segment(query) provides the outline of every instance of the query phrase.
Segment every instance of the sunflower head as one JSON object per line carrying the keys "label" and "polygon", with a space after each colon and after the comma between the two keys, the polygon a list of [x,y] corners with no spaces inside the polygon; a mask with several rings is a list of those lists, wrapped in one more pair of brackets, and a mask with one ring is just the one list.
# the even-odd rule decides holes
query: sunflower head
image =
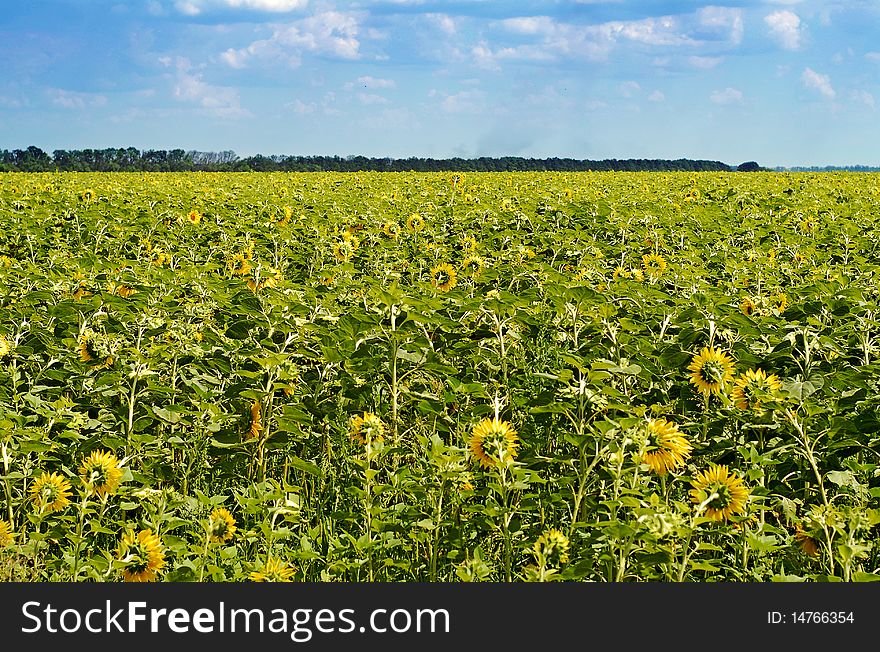
{"label": "sunflower head", "polygon": [[731,397],[735,405],[742,410],[752,410],[759,414],[763,412],[761,408],[762,401],[778,399],[782,384],[780,380],[775,374],[768,375],[761,369],[753,370],[749,369],[738,377],[731,393]]}
{"label": "sunflower head", "polygon": [[478,244],[476,239],[473,235],[467,234],[462,236],[461,241],[461,246],[463,251],[467,254],[473,253],[476,249]]}
{"label": "sunflower head", "polygon": [[749,492],[741,478],[729,472],[727,466],[713,464],[708,469],[698,473],[692,482],[692,488],[690,494],[692,501],[699,506],[704,506],[705,512],[705,517],[715,521],[728,520],[734,516],[745,512],[749,496]]}
{"label": "sunflower head", "polygon": [[706,396],[712,393],[720,394],[726,384],[733,380],[734,362],[726,352],[710,347],[704,347],[700,353],[694,357],[687,369],[691,372],[689,382],[696,386]]}
{"label": "sunflower head", "polygon": [[794,538],[798,546],[807,556],[812,557],[818,556],[820,547],[820,542],[804,530],[800,524],[798,524],[795,531]]}
{"label": "sunflower head", "polygon": [[406,223],[407,229],[411,232],[416,233],[421,230],[424,223],[424,218],[418,213],[413,213],[407,218]]}
{"label": "sunflower head", "polygon": [[350,434],[352,439],[357,441],[363,445],[376,443],[383,440],[385,431],[385,427],[380,417],[373,413],[367,411],[360,415],[356,415],[351,418],[351,427]]}
{"label": "sunflower head", "polygon": [[103,497],[114,493],[119,486],[123,473],[120,460],[113,454],[107,451],[95,451],[83,460],[80,470],[80,476],[89,493]]}
{"label": "sunflower head", "polygon": [[780,292],[770,297],[770,305],[772,309],[780,313],[784,312],[788,305],[788,298],[784,293]]}
{"label": "sunflower head", "polygon": [[642,258],[642,266],[644,271],[650,278],[655,279],[660,278],[667,268],[667,262],[664,257],[658,254],[645,254]]}
{"label": "sunflower head", "polygon": [[232,539],[234,534],[237,529],[234,518],[230,512],[224,508],[216,508],[211,513],[209,518],[208,531],[210,541],[216,543],[224,543]]}
{"label": "sunflower head", "polygon": [[11,352],[12,348],[10,343],[4,336],[0,335],[0,360],[7,356]]}
{"label": "sunflower head", "polygon": [[649,419],[646,426],[647,444],[646,451],[642,457],[642,462],[648,465],[652,471],[658,475],[663,476],[668,472],[684,466],[692,451],[692,447],[684,435],[679,430],[676,424],[665,419]]}
{"label": "sunflower head", "polygon": [[122,563],[122,575],[125,582],[151,582],[156,580],[159,572],[165,567],[164,549],[159,537],[153,533],[151,529],[143,529],[138,532],[130,531],[124,534],[117,549],[117,559]]}
{"label": "sunflower head", "polygon": [[12,543],[14,539],[14,534],[13,529],[10,523],[4,520],[0,519],[0,548],[4,547]]}
{"label": "sunflower head", "polygon": [[191,210],[186,217],[187,222],[194,225],[198,225],[203,217],[202,213],[196,210]]}
{"label": "sunflower head", "polygon": [[455,269],[450,263],[442,263],[430,269],[431,284],[440,291],[447,292],[457,285],[457,274]]}
{"label": "sunflower head", "polygon": [[227,268],[233,276],[243,276],[249,274],[252,269],[252,265],[248,256],[244,253],[236,253],[227,260]]}
{"label": "sunflower head", "polygon": [[338,261],[343,262],[350,260],[357,250],[359,246],[359,242],[358,238],[349,232],[345,231],[342,236],[342,239],[334,244],[333,251],[335,257]]}
{"label": "sunflower head", "polygon": [[506,463],[516,458],[519,439],[516,432],[509,422],[495,418],[481,420],[473,429],[469,444],[471,452],[483,467],[490,468]]}
{"label": "sunflower head", "polygon": [[754,301],[749,297],[745,297],[740,304],[739,307],[743,315],[747,316],[751,316],[755,311],[757,307]]}
{"label": "sunflower head", "polygon": [[485,266],[484,260],[479,255],[468,255],[461,263],[461,268],[464,273],[469,274],[472,279],[477,279],[481,274]]}
{"label": "sunflower head", "polygon": [[83,202],[88,203],[94,201],[97,195],[93,189],[90,188],[85,190],[81,193],[80,197]]}
{"label": "sunflower head", "polygon": [[261,403],[258,401],[254,401],[250,408],[250,413],[251,419],[249,428],[245,435],[245,439],[253,439],[259,436],[263,429],[261,418]]}
{"label": "sunflower head", "polygon": [[253,571],[250,575],[251,581],[258,582],[291,582],[296,569],[285,562],[269,557],[267,561],[259,571]]}
{"label": "sunflower head", "polygon": [[291,220],[293,216],[293,210],[289,207],[284,207],[283,211],[276,220],[276,224],[279,226],[284,226],[288,224]]}
{"label": "sunflower head", "polygon": [[383,224],[382,229],[383,234],[390,238],[397,238],[400,232],[400,227],[396,221],[388,221]]}
{"label": "sunflower head", "polygon": [[58,473],[43,472],[34,482],[30,490],[31,496],[40,511],[46,513],[61,511],[70,503],[71,485],[69,481]]}
{"label": "sunflower head", "polygon": [[535,542],[532,547],[532,553],[540,566],[558,568],[568,562],[569,558],[568,552],[570,545],[568,537],[560,530],[551,528],[540,536]]}

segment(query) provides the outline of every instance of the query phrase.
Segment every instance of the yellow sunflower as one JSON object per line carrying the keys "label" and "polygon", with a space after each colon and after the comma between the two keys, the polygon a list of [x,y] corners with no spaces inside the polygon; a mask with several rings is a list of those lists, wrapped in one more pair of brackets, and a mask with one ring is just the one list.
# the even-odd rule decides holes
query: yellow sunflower
{"label": "yellow sunflower", "polygon": [[474,255],[468,255],[461,263],[461,267],[462,271],[468,273],[472,279],[477,279],[481,274],[485,266],[484,260],[480,256]]}
{"label": "yellow sunflower", "polygon": [[96,192],[92,189],[86,189],[81,193],[80,197],[83,202],[88,203],[95,200],[96,196]]}
{"label": "yellow sunflower", "polygon": [[291,220],[293,215],[293,210],[289,207],[285,207],[280,217],[276,221],[277,226],[284,226],[288,224]]}
{"label": "yellow sunflower", "polygon": [[258,582],[292,582],[291,578],[295,572],[295,568],[282,561],[279,561],[269,557],[266,563],[260,571],[255,571],[250,574],[251,581]]}
{"label": "yellow sunflower", "polygon": [[430,270],[431,280],[431,284],[439,290],[447,292],[457,285],[457,274],[455,268],[448,263],[443,263],[434,267]]}
{"label": "yellow sunflower", "polygon": [[631,273],[632,277],[637,281],[642,282],[644,281],[644,273],[642,269],[638,268],[632,268]]}
{"label": "yellow sunflower", "polygon": [[519,440],[516,432],[509,422],[496,419],[483,419],[474,428],[469,442],[471,451],[483,467],[490,468],[516,457]]}
{"label": "yellow sunflower", "polygon": [[664,257],[658,254],[645,254],[642,258],[642,267],[649,277],[656,279],[660,277],[668,267],[667,262]]}
{"label": "yellow sunflower", "polygon": [[365,412],[361,415],[356,415],[351,418],[351,438],[363,444],[379,442],[384,438],[385,427],[380,417],[373,413],[369,412]]}
{"label": "yellow sunflower", "polygon": [[612,280],[616,281],[620,278],[628,279],[632,277],[632,274],[629,270],[622,266],[617,266],[614,271],[612,275]]}
{"label": "yellow sunflower", "polygon": [[698,505],[706,503],[705,516],[710,519],[718,521],[730,519],[733,515],[745,513],[749,492],[741,478],[729,472],[727,466],[712,464],[710,468],[697,474],[692,483],[693,488],[689,491],[693,502]]}
{"label": "yellow sunflower", "polygon": [[781,313],[784,312],[788,305],[788,298],[784,293],[780,292],[770,297],[770,304],[773,309]]}
{"label": "yellow sunflower", "polygon": [[424,219],[422,217],[419,213],[413,213],[408,217],[406,221],[406,225],[408,230],[414,233],[420,231],[424,223]]}
{"label": "yellow sunflower", "polygon": [[751,316],[755,311],[757,306],[753,300],[749,297],[745,297],[742,301],[739,306],[741,312],[746,316]]}
{"label": "yellow sunflower", "polygon": [[9,354],[11,350],[11,346],[8,340],[4,336],[0,335],[0,359],[4,358],[5,356]]}
{"label": "yellow sunflower", "polygon": [[798,524],[794,535],[795,542],[797,543],[799,548],[809,557],[816,557],[819,552],[820,545],[819,541],[803,530],[802,526]]}
{"label": "yellow sunflower", "polygon": [[476,239],[473,235],[468,234],[462,236],[461,241],[462,250],[467,254],[473,253],[476,249],[478,243]]}
{"label": "yellow sunflower", "polygon": [[245,435],[245,439],[252,439],[258,437],[263,429],[261,418],[261,405],[259,401],[255,401],[251,406],[250,410],[251,418],[251,422],[248,430]]}
{"label": "yellow sunflower", "polygon": [[196,210],[191,210],[188,214],[186,218],[188,222],[194,225],[198,225],[203,217],[202,213]]}
{"label": "yellow sunflower", "polygon": [[642,459],[656,474],[663,476],[668,472],[684,465],[691,453],[692,447],[675,423],[662,419],[650,419],[647,424],[648,448]]}
{"label": "yellow sunflower", "polygon": [[557,568],[568,562],[569,558],[568,552],[570,545],[568,537],[560,530],[551,528],[540,536],[533,545],[532,552],[540,564]]}
{"label": "yellow sunflower", "polygon": [[14,535],[11,524],[4,520],[0,519],[0,548],[4,547],[12,543],[14,539]]}
{"label": "yellow sunflower", "polygon": [[70,504],[71,484],[67,479],[57,473],[43,472],[35,481],[30,490],[31,496],[40,511],[47,513],[60,511]]}
{"label": "yellow sunflower", "polygon": [[209,536],[211,542],[219,543],[223,543],[231,540],[234,534],[237,529],[234,518],[230,512],[224,508],[216,508],[211,513],[209,519]]}
{"label": "yellow sunflower", "polygon": [[720,394],[725,384],[733,380],[734,363],[728,354],[713,347],[704,347],[700,353],[694,357],[688,368],[691,373],[689,381],[707,396],[711,393]]}
{"label": "yellow sunflower", "polygon": [[382,230],[385,235],[390,238],[397,238],[400,232],[400,228],[397,222],[393,221],[388,221],[383,224]]}
{"label": "yellow sunflower", "polygon": [[143,529],[136,534],[132,531],[123,535],[117,550],[117,557],[124,565],[121,573],[125,582],[151,582],[156,580],[159,572],[165,567],[164,551],[160,538],[149,529]]}
{"label": "yellow sunflower", "polygon": [[334,244],[333,250],[335,258],[341,262],[346,262],[352,257],[359,247],[359,242],[358,238],[348,232],[344,232],[341,240]]}
{"label": "yellow sunflower", "polygon": [[113,454],[107,451],[95,451],[83,460],[80,472],[83,482],[90,494],[96,494],[101,497],[114,493],[119,486],[123,473],[120,460]]}
{"label": "yellow sunflower", "polygon": [[234,276],[243,276],[248,274],[252,271],[252,266],[247,255],[240,253],[236,253],[227,260],[227,268]]}
{"label": "yellow sunflower", "polygon": [[762,400],[771,400],[777,397],[782,384],[779,378],[773,374],[768,375],[761,369],[753,370],[749,369],[738,377],[731,393],[731,397],[737,407],[742,410],[752,410],[760,412]]}

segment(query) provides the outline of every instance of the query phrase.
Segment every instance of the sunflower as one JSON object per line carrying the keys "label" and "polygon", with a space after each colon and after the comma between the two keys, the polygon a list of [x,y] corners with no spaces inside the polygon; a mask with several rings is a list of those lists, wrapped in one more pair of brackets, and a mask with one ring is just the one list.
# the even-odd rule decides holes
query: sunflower
{"label": "sunflower", "polygon": [[750,316],[754,313],[757,306],[753,300],[749,297],[745,297],[742,301],[739,306],[741,312],[746,316]]}
{"label": "sunflower", "polygon": [[91,362],[95,360],[95,352],[93,346],[93,337],[88,331],[80,335],[78,348],[80,359],[84,362]]}
{"label": "sunflower", "polygon": [[0,359],[1,359],[8,355],[11,350],[11,346],[8,340],[4,336],[0,335]]}
{"label": "sunflower", "polygon": [[568,552],[570,545],[569,539],[564,533],[559,530],[551,528],[540,536],[535,542],[532,547],[532,551],[539,563],[543,565],[557,568],[564,564],[569,560],[569,556]]}
{"label": "sunflower", "polygon": [[408,230],[414,233],[420,231],[424,223],[424,219],[422,217],[419,213],[413,213],[408,217],[406,221],[406,225]]}
{"label": "sunflower", "polygon": [[203,217],[202,213],[196,210],[191,210],[186,217],[188,222],[194,225],[198,225]]}
{"label": "sunflower", "polygon": [[439,290],[447,292],[457,285],[457,276],[455,268],[448,263],[443,263],[436,266],[430,270],[431,280],[431,284]]}
{"label": "sunflower", "polygon": [[123,535],[117,550],[117,558],[125,564],[121,574],[125,582],[154,582],[165,564],[164,553],[161,541],[157,535],[153,534],[151,529],[143,529],[136,534],[132,531]]}
{"label": "sunflower", "polygon": [[238,253],[230,257],[227,261],[227,268],[233,275],[242,276],[249,274],[252,269],[252,265],[249,261],[249,258],[246,254]]}
{"label": "sunflower", "polygon": [[666,269],[668,265],[664,257],[658,254],[645,254],[642,258],[642,267],[649,277],[656,279],[660,277]]}
{"label": "sunflower", "polygon": [[476,239],[473,235],[468,234],[462,236],[461,241],[462,250],[468,254],[473,253],[476,249],[478,243]]}
{"label": "sunflower", "polygon": [[96,197],[96,192],[92,189],[87,189],[82,192],[80,196],[82,201],[86,203],[93,201]]}
{"label": "sunflower", "polygon": [[63,510],[70,503],[71,485],[67,479],[57,473],[44,472],[35,480],[30,492],[32,498],[40,510],[49,513]]}
{"label": "sunflower", "polygon": [[665,419],[650,419],[647,424],[648,448],[642,459],[657,475],[663,476],[668,472],[684,465],[686,460],[690,457],[692,446],[679,430],[676,424]]}
{"label": "sunflower", "polygon": [[471,452],[479,461],[482,466],[490,468],[516,457],[519,440],[516,432],[509,422],[496,419],[484,419],[475,426],[469,443]]}
{"label": "sunflower", "polygon": [[342,240],[335,243],[333,249],[334,255],[339,262],[346,262],[351,258],[357,250],[359,246],[359,240],[355,236],[348,232],[344,232],[342,238]]}
{"label": "sunflower", "polygon": [[216,508],[211,513],[209,519],[209,533],[210,541],[217,543],[223,543],[231,540],[234,534],[237,529],[234,518],[230,512],[224,508]]}
{"label": "sunflower", "polygon": [[400,228],[397,222],[393,221],[388,221],[383,224],[382,230],[385,235],[390,238],[397,238],[400,232]]}
{"label": "sunflower", "polygon": [[784,293],[780,292],[770,297],[770,304],[773,309],[781,313],[784,312],[788,305],[788,298]]}
{"label": "sunflower", "polygon": [[275,560],[270,556],[261,571],[255,571],[250,574],[251,581],[258,582],[291,582],[291,578],[295,572],[295,568],[282,561]]}
{"label": "sunflower", "polygon": [[101,497],[113,494],[119,486],[123,473],[120,460],[113,454],[107,451],[95,451],[83,460],[80,470],[81,477],[90,494],[96,494]]}
{"label": "sunflower", "polygon": [[484,260],[480,256],[474,255],[468,255],[461,263],[461,267],[462,271],[469,273],[472,279],[477,279],[481,274],[485,266]]}
{"label": "sunflower", "polygon": [[293,210],[289,207],[285,207],[281,216],[276,221],[277,226],[284,226],[288,224],[291,220],[293,215]]}
{"label": "sunflower", "polygon": [[263,429],[261,418],[261,405],[259,401],[255,401],[251,406],[250,410],[251,416],[251,422],[248,430],[245,436],[246,439],[252,439],[258,437]]}
{"label": "sunflower", "polygon": [[713,347],[704,347],[700,353],[694,357],[688,368],[691,373],[689,381],[702,391],[707,396],[711,393],[720,394],[725,384],[733,380],[734,363],[728,354]]}
{"label": "sunflower", "polygon": [[351,418],[351,438],[363,444],[374,443],[383,439],[385,427],[379,416],[370,412],[365,412],[361,415],[356,415]]}
{"label": "sunflower", "polygon": [[4,520],[0,519],[0,547],[4,547],[12,543],[14,538],[14,534],[10,523]]}
{"label": "sunflower", "polygon": [[644,273],[642,269],[638,268],[633,268],[631,271],[632,276],[636,281],[643,282],[644,280]]}
{"label": "sunflower", "polygon": [[744,513],[749,496],[749,491],[745,486],[743,480],[734,474],[729,473],[727,466],[712,464],[710,468],[697,474],[696,478],[692,482],[693,489],[689,491],[693,502],[698,505],[706,503],[705,516],[713,521],[727,520],[737,514]]}
{"label": "sunflower", "polygon": [[612,280],[616,281],[620,278],[628,279],[632,277],[632,274],[629,270],[622,266],[617,266],[614,271],[612,275]]}
{"label": "sunflower", "polygon": [[731,393],[731,397],[737,407],[742,410],[754,410],[761,413],[761,401],[776,398],[782,385],[780,379],[774,374],[767,375],[762,369],[753,370],[749,369],[738,377]]}
{"label": "sunflower", "polygon": [[801,525],[796,525],[796,530],[794,536],[794,538],[800,549],[809,557],[815,557],[818,555],[820,543],[806,532],[802,529]]}

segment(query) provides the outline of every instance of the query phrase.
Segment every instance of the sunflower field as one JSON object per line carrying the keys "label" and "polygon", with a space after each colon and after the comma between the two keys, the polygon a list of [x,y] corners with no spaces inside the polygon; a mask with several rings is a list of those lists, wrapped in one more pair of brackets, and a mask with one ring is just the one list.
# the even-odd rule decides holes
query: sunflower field
{"label": "sunflower field", "polygon": [[346,581],[419,582],[621,581],[702,582],[871,581],[880,579],[880,284],[880,176],[862,173],[308,173],[4,174],[0,181],[0,579],[7,581]]}

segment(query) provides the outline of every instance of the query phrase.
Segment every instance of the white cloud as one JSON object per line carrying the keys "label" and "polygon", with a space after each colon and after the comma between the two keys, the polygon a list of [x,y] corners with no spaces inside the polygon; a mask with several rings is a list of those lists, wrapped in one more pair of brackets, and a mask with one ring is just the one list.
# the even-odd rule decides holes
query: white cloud
{"label": "white cloud", "polygon": [[743,39],[744,31],[744,25],[742,15],[742,10],[728,7],[708,6],[697,11],[697,17],[700,28],[721,37],[734,45],[739,45]]}
{"label": "white cloud", "polygon": [[802,73],[801,78],[803,83],[806,88],[818,91],[820,94],[829,99],[835,99],[836,93],[831,84],[830,76],[821,74],[808,67]]}
{"label": "white cloud", "polygon": [[772,35],[779,41],[783,48],[793,50],[797,50],[800,46],[802,37],[801,28],[801,22],[798,15],[788,10],[781,10],[765,16],[764,21],[769,28]]}
{"label": "white cloud", "polygon": [[483,111],[485,102],[486,94],[482,91],[478,89],[464,90],[451,95],[446,95],[440,104],[442,110],[448,113],[479,113]]}
{"label": "white cloud", "polygon": [[457,30],[457,24],[454,18],[446,14],[438,13],[429,13],[424,15],[426,19],[437,27],[442,32],[448,36],[456,35]]}
{"label": "white cloud", "polygon": [[91,107],[95,107],[106,106],[107,102],[106,96],[100,94],[70,91],[56,88],[50,88],[48,93],[53,104],[68,109],[83,109]]}
{"label": "white cloud", "polygon": [[741,104],[743,100],[743,94],[739,89],[728,87],[723,90],[716,90],[710,94],[710,100],[714,103],[721,105]]}
{"label": "white cloud", "polygon": [[394,89],[396,86],[394,80],[378,78],[375,78],[371,76],[362,76],[357,79],[357,85],[361,86],[368,89]]}
{"label": "white cloud", "polygon": [[708,70],[712,69],[719,65],[723,61],[722,57],[692,56],[687,58],[688,64],[697,69]]}
{"label": "white cloud", "polygon": [[556,24],[554,20],[547,16],[534,16],[532,17],[516,17],[502,20],[501,23],[506,29],[515,33],[524,34],[545,34],[552,33],[556,28]]}
{"label": "white cloud", "polygon": [[648,100],[654,102],[661,102],[665,101],[665,94],[659,90],[655,90],[648,96]]}
{"label": "white cloud", "polygon": [[872,51],[867,53],[863,56],[868,60],[874,62],[880,62],[880,52]]}
{"label": "white cloud", "polygon": [[308,0],[178,0],[175,4],[175,8],[183,14],[193,16],[208,11],[220,9],[238,9],[282,13],[293,11],[303,8],[307,5]]}
{"label": "white cloud", "polygon": [[314,102],[305,103],[298,99],[294,99],[292,102],[285,104],[285,107],[293,109],[297,114],[306,115],[316,112],[317,106]]}
{"label": "white cloud", "polygon": [[363,104],[386,104],[390,101],[388,99],[382,96],[377,94],[363,93],[358,93],[357,96],[358,100]]}
{"label": "white cloud", "polygon": [[238,91],[234,88],[209,84],[202,79],[202,74],[192,70],[192,66],[187,58],[178,58],[176,62],[176,73],[173,94],[177,100],[197,105],[207,113],[218,117],[231,118],[243,117],[251,115],[249,111],[241,107]]}
{"label": "white cloud", "polygon": [[344,59],[358,59],[360,43],[358,38],[360,27],[356,14],[328,11],[282,25],[276,26],[270,38],[255,41],[243,49],[229,49],[220,54],[220,58],[228,65],[235,68],[243,68],[248,66],[252,60],[281,60],[291,67],[297,67],[301,62],[301,55],[305,52],[331,55]]}
{"label": "white cloud", "polygon": [[628,81],[621,83],[618,87],[619,92],[625,97],[628,98],[632,97],[640,91],[641,89],[640,85],[635,81]]}
{"label": "white cloud", "polygon": [[865,104],[872,109],[876,109],[876,104],[874,96],[870,93],[864,90],[856,90],[851,92],[850,96],[854,101]]}

